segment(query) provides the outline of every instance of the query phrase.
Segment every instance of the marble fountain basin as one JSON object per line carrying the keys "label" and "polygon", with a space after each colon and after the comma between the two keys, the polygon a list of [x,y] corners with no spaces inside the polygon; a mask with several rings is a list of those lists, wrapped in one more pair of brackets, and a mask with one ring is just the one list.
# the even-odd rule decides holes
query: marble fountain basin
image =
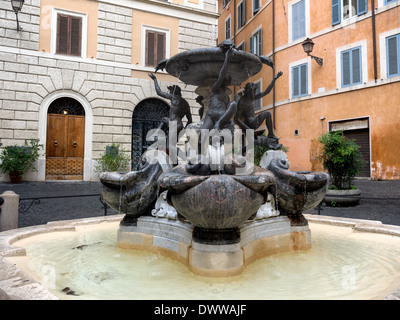
{"label": "marble fountain basin", "polygon": [[275,183],[275,176],[269,171],[257,167],[251,175],[230,175],[224,174],[196,175],[188,174],[186,165],[182,164],[167,172],[162,174],[158,180],[160,187],[169,190],[171,201],[177,212],[193,224],[194,227],[206,229],[221,230],[235,228],[245,223],[267,200],[268,188]]}

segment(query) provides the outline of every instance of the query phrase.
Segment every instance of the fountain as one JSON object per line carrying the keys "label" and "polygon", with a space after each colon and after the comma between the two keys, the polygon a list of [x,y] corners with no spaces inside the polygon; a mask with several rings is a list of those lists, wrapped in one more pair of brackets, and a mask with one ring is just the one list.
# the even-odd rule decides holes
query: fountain
{"label": "fountain", "polygon": [[[326,173],[306,172],[293,172],[288,169],[288,160],[282,160],[284,153],[278,150],[281,146],[272,130],[271,117],[269,110],[256,117],[253,110],[253,101],[269,93],[282,73],[280,71],[263,93],[256,94],[252,84],[247,84],[243,97],[230,100],[228,87],[241,84],[261,71],[264,64],[273,68],[273,63],[265,58],[236,49],[230,41],[226,40],[217,47],[199,49],[182,52],[160,63],[156,70],[162,68],[186,84],[197,86],[196,92],[201,93],[198,101],[202,106],[200,123],[192,123],[192,117],[188,113],[188,103],[182,97],[178,86],[168,87],[169,92],[162,92],[154,74],[148,74],[154,83],[158,95],[171,100],[170,119],[164,119],[159,129],[151,134],[158,138],[144,157],[141,169],[129,173],[109,172],[100,174],[101,190],[104,200],[114,209],[125,214],[118,231],[118,247],[125,248],[158,251],[176,259],[186,265],[194,274],[215,277],[225,277],[241,274],[246,266],[258,258],[278,252],[311,248],[310,228],[302,213],[318,205],[323,199],[329,185],[329,178]],[[261,167],[256,167],[251,159],[254,143],[266,146],[275,151],[270,152],[271,162]],[[188,137],[184,152],[172,143],[173,138],[186,133]],[[267,136],[254,136],[254,132],[266,120],[268,131]],[[185,115],[189,120],[187,126],[183,129],[182,119]],[[168,140],[161,129],[168,127]],[[171,153],[179,157],[179,161],[174,161]]]}
{"label": "fountain", "polygon": [[[399,287],[400,260],[400,237],[400,229],[379,223],[308,215],[303,214],[321,202],[328,188],[329,176],[321,172],[294,172],[289,170],[289,161],[272,131],[268,111],[255,118],[251,103],[256,97],[250,84],[241,99],[230,101],[228,85],[241,85],[265,66],[274,66],[269,59],[237,50],[226,40],[220,46],[183,52],[161,63],[156,70],[164,68],[183,82],[197,86],[196,92],[202,96],[195,100],[202,105],[200,123],[190,123],[184,128],[180,125],[182,116],[187,114],[187,105],[176,86],[169,87],[169,93],[164,93],[158,88],[157,93],[171,99],[171,114],[153,134],[157,136],[156,142],[145,156],[139,170],[130,172],[105,172],[100,175],[102,196],[109,206],[122,214],[117,216],[59,222],[0,233],[0,287],[10,295],[25,299],[257,299],[369,299],[398,298],[399,294],[392,291]],[[253,144],[268,146],[271,150],[265,153],[259,167],[252,163]],[[188,138],[184,152],[170,141],[185,132]],[[254,131],[265,120],[269,134],[254,136]],[[262,94],[268,94],[279,75]],[[156,76],[152,73],[151,78],[158,87]],[[247,133],[238,134],[237,125]],[[169,129],[168,139],[161,129]],[[174,127],[172,119],[178,120]],[[312,225],[312,239],[309,221]]]}

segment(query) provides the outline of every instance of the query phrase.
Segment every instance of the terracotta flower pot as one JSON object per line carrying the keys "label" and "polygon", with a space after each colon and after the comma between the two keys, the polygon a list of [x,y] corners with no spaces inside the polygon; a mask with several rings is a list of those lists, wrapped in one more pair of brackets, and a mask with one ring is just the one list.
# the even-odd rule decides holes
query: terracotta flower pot
{"label": "terracotta flower pot", "polygon": [[22,179],[22,174],[20,172],[16,171],[14,172],[9,172],[10,182],[15,184],[17,183],[21,183]]}
{"label": "terracotta flower pot", "polygon": [[324,201],[328,206],[339,206],[343,207],[350,206],[354,206],[359,204],[361,196],[361,191],[358,189],[353,189],[349,190],[328,190],[328,191],[325,196]]}

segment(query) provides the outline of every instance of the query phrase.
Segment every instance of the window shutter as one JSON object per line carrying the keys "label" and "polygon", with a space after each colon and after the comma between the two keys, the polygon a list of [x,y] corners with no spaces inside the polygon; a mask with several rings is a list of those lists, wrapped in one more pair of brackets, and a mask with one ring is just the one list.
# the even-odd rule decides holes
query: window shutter
{"label": "window shutter", "polygon": [[332,8],[332,26],[334,26],[340,23],[341,23],[341,0],[331,0]]}
{"label": "window shutter", "polygon": [[361,47],[356,48],[352,49],[342,52],[342,88],[350,85],[354,85],[362,83],[362,70]]}
{"label": "window shutter", "polygon": [[305,5],[305,1],[303,0],[292,6],[292,41],[294,41],[303,37],[305,37],[306,33]]}
{"label": "window shutter", "polygon": [[250,53],[254,54],[254,42],[253,44],[254,40],[254,35],[250,37]]}
{"label": "window shutter", "polygon": [[231,34],[230,27],[231,22],[230,18],[226,20],[225,25],[225,29],[226,27],[225,31],[226,35],[225,33],[225,39],[229,39],[231,38]]}
{"label": "window shutter", "polygon": [[262,48],[262,30],[261,28],[258,32],[258,50],[257,54],[260,55],[262,55],[263,51]]}
{"label": "window shutter", "polygon": [[150,31],[147,31],[146,34],[146,60],[145,62],[146,66],[153,66],[154,64],[155,50],[155,33]]}
{"label": "window shutter", "polygon": [[244,26],[246,22],[246,0],[243,0],[242,3],[242,22],[241,20],[242,25],[240,26]]}
{"label": "window shutter", "polygon": [[399,45],[400,47],[399,40],[399,35],[397,35],[387,39],[387,65],[388,63],[387,69],[388,77],[393,76],[399,74]]}
{"label": "window shutter", "polygon": [[253,15],[255,15],[260,9],[260,0],[253,0]]}
{"label": "window shutter", "polygon": [[157,55],[156,64],[158,64],[161,60],[165,59],[165,34],[161,33],[158,33],[157,36]]}
{"label": "window shutter", "polygon": [[73,17],[71,19],[71,39],[70,52],[72,55],[76,55],[80,56],[81,54],[81,37],[82,23],[82,19]]}
{"label": "window shutter", "polygon": [[[253,108],[254,110],[258,110],[261,109],[261,104],[262,98],[258,99],[253,102]],[[253,84],[257,87],[256,88],[255,95],[259,94],[261,91],[261,83],[259,82]]]}
{"label": "window shutter", "polygon": [[56,52],[62,54],[67,54],[68,52],[68,39],[69,35],[68,20],[68,16],[58,15],[58,19],[57,38],[57,45]]}
{"label": "window shutter", "polygon": [[361,71],[361,49],[359,48],[357,48],[352,50],[352,75],[353,75],[352,79],[352,83],[355,84],[361,83],[362,78]]}
{"label": "window shutter", "polygon": [[367,13],[367,0],[357,0],[357,14],[360,15]]}
{"label": "window shutter", "polygon": [[293,97],[296,97],[300,95],[299,86],[299,75],[300,67],[296,66],[298,67],[294,67],[292,72],[293,86]]}
{"label": "window shutter", "polygon": [[300,94],[303,95],[307,95],[308,93],[308,68],[307,64],[305,64],[300,67]]}
{"label": "window shutter", "polygon": [[342,53],[342,86],[346,86],[350,85],[351,82],[350,81],[351,76],[350,75],[350,52],[347,51]]}

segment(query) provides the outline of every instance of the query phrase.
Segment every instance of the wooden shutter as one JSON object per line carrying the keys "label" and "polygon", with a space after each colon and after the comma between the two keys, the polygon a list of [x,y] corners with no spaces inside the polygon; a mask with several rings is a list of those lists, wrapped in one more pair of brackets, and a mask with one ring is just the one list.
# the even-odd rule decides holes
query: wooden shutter
{"label": "wooden shutter", "polygon": [[341,0],[331,0],[332,12],[332,26],[334,26],[340,23],[341,23]]}
{"label": "wooden shutter", "polygon": [[146,33],[146,57],[145,66],[156,66],[161,60],[165,59],[166,55],[166,34],[149,30]]}
{"label": "wooden shutter", "polygon": [[57,27],[57,38],[56,53],[61,54],[80,56],[81,54],[82,30],[82,18],[78,17],[74,17],[66,15],[58,14]]}
{"label": "wooden shutter", "polygon": [[69,20],[68,16],[60,15],[58,15],[57,28],[57,47],[56,52],[62,54],[68,54],[68,42],[69,32],[68,25]]}
{"label": "wooden shutter", "polygon": [[398,35],[391,37],[387,38],[387,73],[388,77],[396,75],[400,74],[399,69],[399,63],[400,45],[399,41],[400,35]]}
{"label": "wooden shutter", "polygon": [[157,54],[155,62],[155,66],[156,65],[162,60],[165,59],[166,38],[166,35],[163,33],[158,33],[157,36]]}
{"label": "wooden shutter", "polygon": [[367,13],[367,0],[357,0],[357,15],[361,15]]}
{"label": "wooden shutter", "polygon": [[154,66],[155,46],[155,33],[151,31],[147,31],[146,34],[146,66]]}
{"label": "wooden shutter", "polygon": [[81,51],[82,31],[82,20],[81,18],[71,17],[71,34],[70,41],[71,45],[70,46],[70,54],[79,56],[81,55]]}

